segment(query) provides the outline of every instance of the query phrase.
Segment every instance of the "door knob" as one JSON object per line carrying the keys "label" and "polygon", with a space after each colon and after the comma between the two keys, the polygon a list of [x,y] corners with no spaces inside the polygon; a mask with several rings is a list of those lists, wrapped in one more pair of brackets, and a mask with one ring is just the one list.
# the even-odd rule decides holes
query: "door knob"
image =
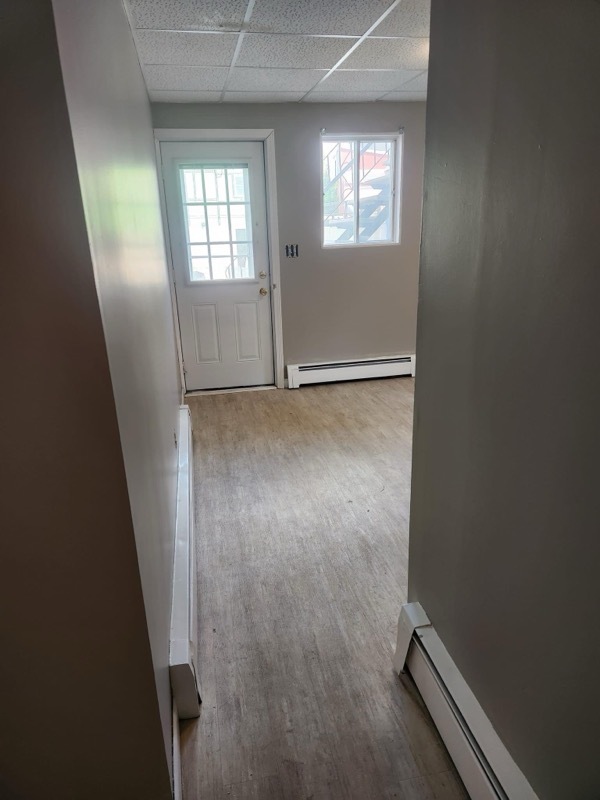
{"label": "door knob", "polygon": [[259,293],[261,296],[265,296],[268,294],[268,290],[264,287],[261,287],[259,291]]}

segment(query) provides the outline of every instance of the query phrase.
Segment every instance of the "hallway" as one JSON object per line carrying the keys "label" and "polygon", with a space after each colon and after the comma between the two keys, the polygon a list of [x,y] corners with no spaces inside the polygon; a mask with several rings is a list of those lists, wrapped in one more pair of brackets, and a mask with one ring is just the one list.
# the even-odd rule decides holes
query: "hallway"
{"label": "hallway", "polygon": [[406,599],[413,379],[400,378],[309,387],[294,391],[257,391],[188,398],[194,426],[199,615],[199,669],[203,703],[200,720],[182,723],[184,800],[336,800],[344,798],[355,800],[460,800],[465,792],[410,680],[393,675],[391,658],[399,607]]}

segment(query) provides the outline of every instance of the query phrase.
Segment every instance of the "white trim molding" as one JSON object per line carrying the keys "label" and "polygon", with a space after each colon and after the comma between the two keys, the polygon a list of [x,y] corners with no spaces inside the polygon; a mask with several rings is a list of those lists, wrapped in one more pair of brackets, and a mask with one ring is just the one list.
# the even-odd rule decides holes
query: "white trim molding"
{"label": "white trim molding", "polygon": [[475,696],[462,676],[420,604],[410,603],[402,607],[398,623],[397,646],[393,661],[394,668],[397,673],[407,670],[412,676],[472,800],[539,800],[526,778],[502,742]]}
{"label": "white trim molding", "polygon": [[414,369],[415,359],[414,355],[399,355],[383,357],[367,358],[353,360],[342,360],[334,362],[326,362],[288,365],[287,369],[288,385],[289,390],[298,388],[303,384],[307,384],[409,375],[414,376]]}
{"label": "white trim molding", "polygon": [[173,574],[173,591],[169,666],[172,694],[179,718],[184,719],[196,717],[200,715],[200,700],[197,678],[197,640],[196,554],[194,530],[194,505],[191,419],[188,406],[181,406],[179,421],[177,508],[175,552]]}
{"label": "white trim molding", "polygon": [[[267,215],[268,245],[271,281],[271,302],[275,384],[277,388],[284,388],[284,365],[281,287],[281,270],[279,248],[279,230],[276,173],[275,136],[274,129],[173,129],[155,128],[154,134],[157,157],[157,168],[161,177],[160,183],[164,228],[167,232],[164,190],[160,152],[160,143],[171,141],[197,142],[206,141],[220,142],[235,141],[248,141],[263,142],[264,151]],[[177,322],[178,352],[181,363],[181,343],[178,320]],[[171,273],[174,269],[169,245],[167,251]],[[183,365],[179,363],[183,378]]]}
{"label": "white trim molding", "polygon": [[169,275],[169,287],[174,329],[175,341],[178,364],[180,395],[180,402],[184,403],[186,389],[184,365],[181,336],[178,304],[176,295],[170,235],[166,210],[166,200],[164,179],[162,171],[162,163],[159,140],[155,139],[155,150],[157,177],[162,225],[162,232],[166,259]]}
{"label": "white trim molding", "polygon": [[187,141],[191,142],[200,141],[264,141],[273,133],[273,129],[215,129],[173,128],[154,128],[155,139],[159,141]]}

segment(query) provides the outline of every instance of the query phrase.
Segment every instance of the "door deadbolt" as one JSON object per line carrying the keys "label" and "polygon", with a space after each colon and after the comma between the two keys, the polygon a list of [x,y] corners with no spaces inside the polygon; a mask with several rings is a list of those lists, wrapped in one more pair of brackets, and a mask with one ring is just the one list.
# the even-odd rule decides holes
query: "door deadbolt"
{"label": "door deadbolt", "polygon": [[263,279],[267,277],[267,275],[266,271],[260,271],[259,274],[259,278]]}

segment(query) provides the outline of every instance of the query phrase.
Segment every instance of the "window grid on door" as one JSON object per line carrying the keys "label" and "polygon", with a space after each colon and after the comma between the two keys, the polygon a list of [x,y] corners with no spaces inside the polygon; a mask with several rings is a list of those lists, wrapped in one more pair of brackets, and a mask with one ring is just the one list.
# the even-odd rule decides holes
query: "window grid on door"
{"label": "window grid on door", "polygon": [[195,164],[180,167],[180,184],[187,252],[189,278],[192,283],[213,280],[230,280],[254,278],[254,272],[248,164]]}

